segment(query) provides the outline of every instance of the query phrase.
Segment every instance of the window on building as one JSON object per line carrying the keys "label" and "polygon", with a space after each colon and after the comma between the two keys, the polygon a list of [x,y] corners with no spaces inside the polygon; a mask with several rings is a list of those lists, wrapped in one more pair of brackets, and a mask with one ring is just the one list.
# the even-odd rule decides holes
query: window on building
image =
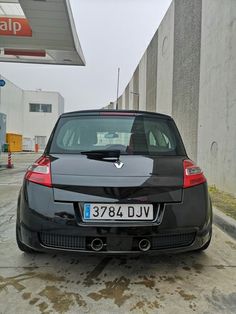
{"label": "window on building", "polygon": [[34,103],[30,103],[29,106],[29,111],[32,112],[36,112],[51,113],[52,111],[52,105],[50,104],[44,104]]}

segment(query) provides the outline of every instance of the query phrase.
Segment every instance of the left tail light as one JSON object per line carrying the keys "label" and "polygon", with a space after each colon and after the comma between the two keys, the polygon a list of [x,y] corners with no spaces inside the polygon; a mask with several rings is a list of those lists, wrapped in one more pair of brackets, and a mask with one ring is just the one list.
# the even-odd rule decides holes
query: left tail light
{"label": "left tail light", "polygon": [[45,156],[41,156],[31,167],[30,166],[25,176],[25,179],[31,182],[45,186],[50,187],[52,187],[51,172],[51,163],[49,158]]}
{"label": "left tail light", "polygon": [[206,179],[201,168],[194,164],[194,162],[190,160],[185,160],[183,161],[184,175],[184,186],[182,187],[186,188],[198,185],[202,183],[206,182]]}

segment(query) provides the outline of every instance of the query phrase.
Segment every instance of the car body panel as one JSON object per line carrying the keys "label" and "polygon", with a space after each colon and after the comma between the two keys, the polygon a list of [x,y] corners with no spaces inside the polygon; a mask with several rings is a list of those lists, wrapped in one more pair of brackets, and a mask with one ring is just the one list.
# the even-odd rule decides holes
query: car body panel
{"label": "car body panel", "polygon": [[155,202],[180,202],[182,198],[183,176],[183,157],[172,156],[164,157],[126,156],[121,156],[120,161],[125,164],[121,169],[117,169],[113,162],[108,162],[89,159],[85,156],[71,155],[62,156],[58,155],[53,155],[51,164],[52,172],[52,180],[54,188],[54,199],[58,201],[95,201],[102,202],[103,196],[105,202],[114,201],[118,201],[125,199],[128,201],[142,201],[140,200]]}

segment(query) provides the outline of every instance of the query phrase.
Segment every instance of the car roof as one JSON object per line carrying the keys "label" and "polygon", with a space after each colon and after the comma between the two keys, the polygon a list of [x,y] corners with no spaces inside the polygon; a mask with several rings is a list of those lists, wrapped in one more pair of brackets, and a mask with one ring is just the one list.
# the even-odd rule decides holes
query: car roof
{"label": "car roof", "polygon": [[154,116],[160,118],[168,119],[172,119],[172,117],[171,116],[159,113],[145,111],[129,110],[122,110],[102,109],[99,109],[95,110],[85,110],[69,112],[64,113],[60,116],[63,117],[77,116],[84,115],[98,115],[103,114],[107,115],[111,114],[111,116],[114,112],[114,115],[125,115],[126,113],[129,114],[133,115]]}

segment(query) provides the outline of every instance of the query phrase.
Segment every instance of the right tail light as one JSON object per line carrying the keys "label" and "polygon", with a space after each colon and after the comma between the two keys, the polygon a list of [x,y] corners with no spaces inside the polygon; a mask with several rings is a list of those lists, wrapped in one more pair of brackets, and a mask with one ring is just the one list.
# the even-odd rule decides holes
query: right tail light
{"label": "right tail light", "polygon": [[198,185],[202,183],[206,182],[206,179],[201,168],[194,164],[194,162],[190,160],[185,160],[183,161],[184,175],[184,183],[183,187],[186,188],[187,188]]}

